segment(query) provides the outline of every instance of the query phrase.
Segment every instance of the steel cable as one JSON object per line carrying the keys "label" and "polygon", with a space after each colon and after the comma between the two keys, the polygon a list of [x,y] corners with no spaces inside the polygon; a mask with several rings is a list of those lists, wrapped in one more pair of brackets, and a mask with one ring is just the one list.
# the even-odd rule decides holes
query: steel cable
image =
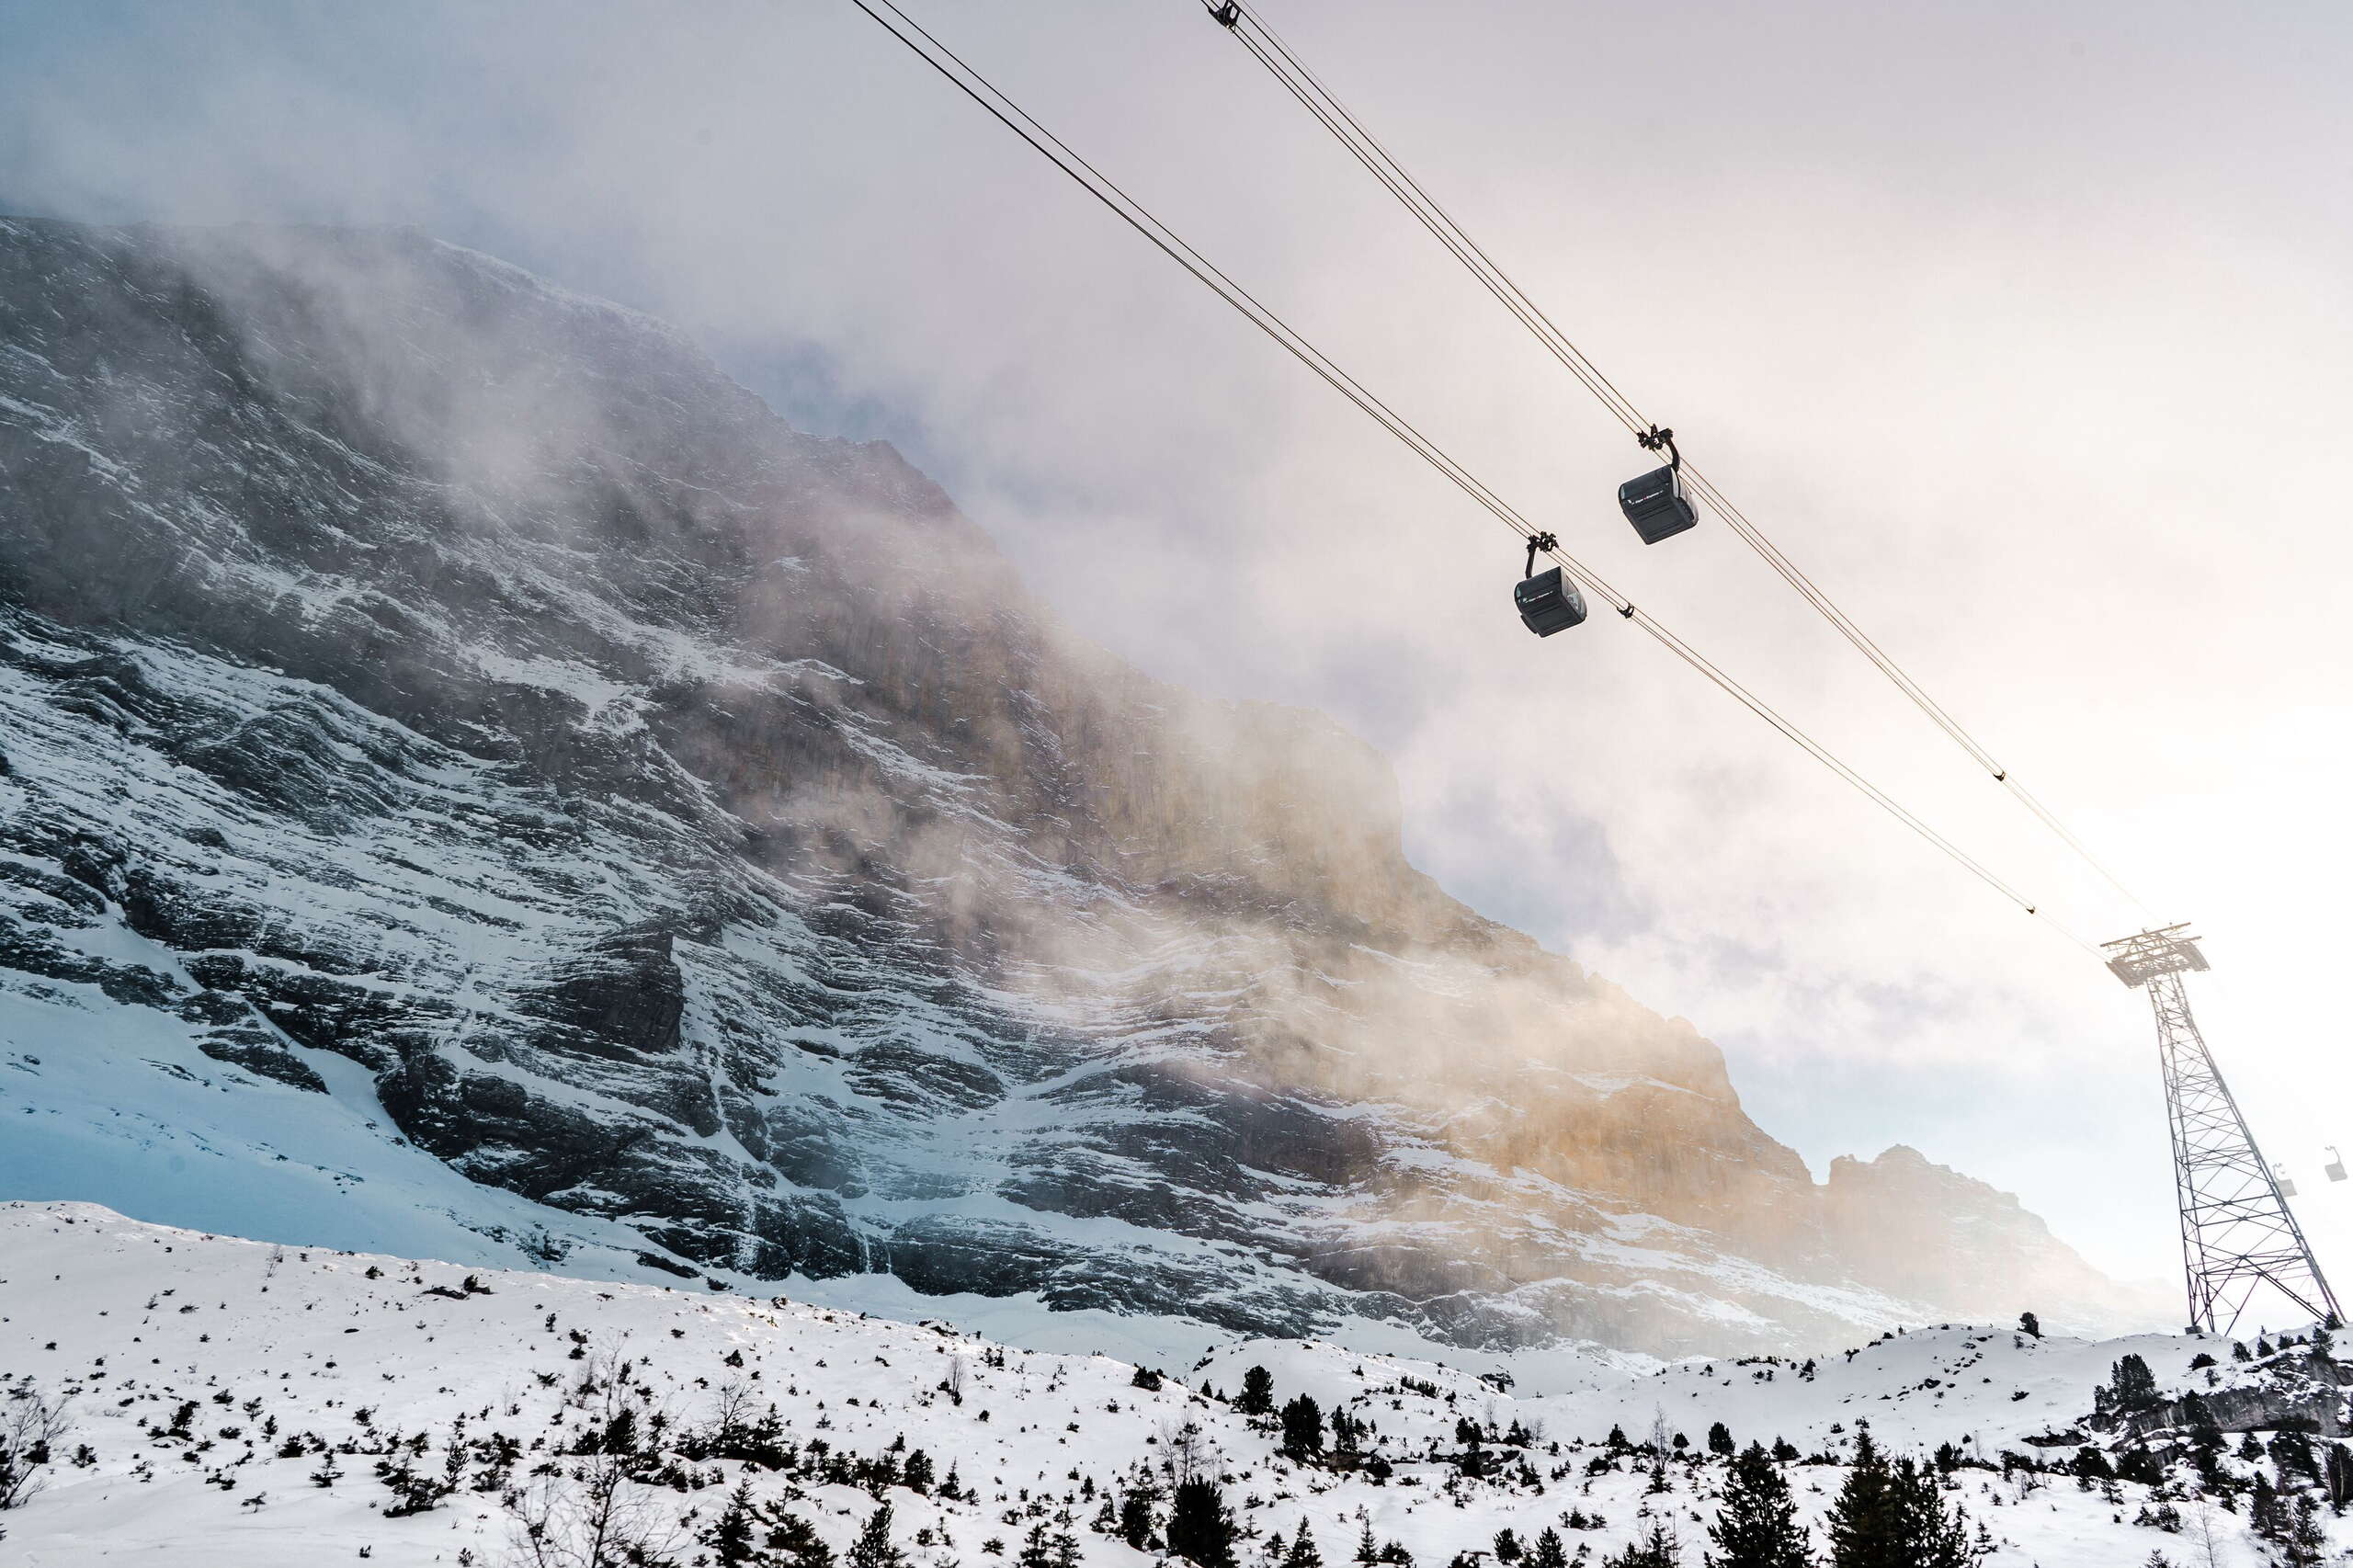
{"label": "steel cable", "polygon": [[[1191,275],[1525,540],[1540,531],[1438,445],[1369,390],[1046,128],[891,0],[850,0],[853,5]],[[1585,562],[1556,546],[1540,551],[1586,589],[1892,816],[2010,902],[2047,923],[2097,958],[2098,950],[2055,920],[2030,899],[1758,697],[1653,616],[1633,604]]]}
{"label": "steel cable", "polygon": [[[1638,435],[1655,426],[1328,88],[1254,8],[1237,4],[1229,31],[1457,260],[1462,264],[1616,419]],[[2059,817],[2011,777],[2010,770],[1717,487],[1696,465],[1686,462],[1680,469],[1686,486],[1956,744],[2120,894],[2147,914],[2150,907],[2105,865]]]}

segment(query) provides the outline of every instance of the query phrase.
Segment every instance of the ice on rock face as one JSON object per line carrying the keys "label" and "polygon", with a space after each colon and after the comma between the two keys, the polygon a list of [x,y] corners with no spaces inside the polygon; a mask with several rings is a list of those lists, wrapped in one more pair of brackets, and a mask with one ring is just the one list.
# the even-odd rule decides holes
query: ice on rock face
{"label": "ice on rock face", "polygon": [[1071,639],[937,488],[889,450],[794,432],[670,329],[405,232],[115,230],[0,222],[0,1197],[97,1199],[139,1217],[298,1241],[676,1281],[860,1280],[879,1293],[1190,1322],[1200,1334],[1383,1333],[1470,1347],[1590,1341],[1670,1353],[1822,1345],[1895,1319],[2038,1310],[2055,1325],[2134,1307],[2007,1199],[1949,1173],[1814,1183],[1796,1156],[1747,1120],[1709,1042],[1454,902],[1404,862],[1386,766],[1317,715],[1194,699]]}

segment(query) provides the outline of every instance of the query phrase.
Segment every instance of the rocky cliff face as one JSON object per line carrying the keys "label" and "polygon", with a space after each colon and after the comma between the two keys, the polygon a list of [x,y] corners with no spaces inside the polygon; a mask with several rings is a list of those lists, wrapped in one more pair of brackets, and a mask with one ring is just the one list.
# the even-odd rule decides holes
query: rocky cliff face
{"label": "rocky cliff face", "polygon": [[[1872,1279],[1899,1295],[1937,1301],[1957,1315],[1998,1323],[2017,1314],[2016,1302],[2046,1300],[2064,1303],[2071,1313],[2118,1292],[2095,1270],[2053,1238],[2043,1220],[2025,1210],[2017,1198],[1951,1169],[1932,1164],[1915,1150],[1898,1144],[1870,1162],[1843,1157],[1831,1162],[1823,1205],[1826,1236],[1838,1255],[1870,1258]],[[2143,1314],[2163,1322],[2162,1311],[2153,1303]]]}
{"label": "rocky cliff face", "polygon": [[[282,1182],[283,1140],[221,1128],[348,1128],[465,1177],[450,1213],[539,1256],[602,1248],[640,1267],[731,1281],[886,1270],[922,1290],[1011,1294],[1296,1335],[1359,1316],[1487,1346],[1572,1336],[1661,1350],[1813,1346],[1888,1318],[1984,1309],[2097,1316],[2109,1289],[2011,1201],[1898,1151],[1816,1187],[1797,1157],[1747,1120],[1709,1042],[1449,898],[1402,858],[1394,793],[1381,759],[1315,714],[1207,701],[1147,679],[1063,632],[939,491],[890,451],[794,432],[662,325],[410,233],[108,230],[17,221],[0,231],[0,1040],[19,1196],[75,1197],[75,1176],[134,1159],[96,1098],[163,1137],[199,1110],[140,1110],[162,1077],[205,1086],[196,1180]],[[1987,1298],[1985,1279],[2033,1282],[2031,1301]],[[313,1159],[335,1194],[361,1179]]]}

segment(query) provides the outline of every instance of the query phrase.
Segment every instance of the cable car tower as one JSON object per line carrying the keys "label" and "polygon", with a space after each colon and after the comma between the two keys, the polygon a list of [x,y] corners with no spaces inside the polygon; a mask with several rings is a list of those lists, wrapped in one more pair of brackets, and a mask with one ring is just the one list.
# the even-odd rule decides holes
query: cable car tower
{"label": "cable car tower", "polygon": [[2154,1009],[2169,1117],[2191,1329],[2228,1335],[2261,1285],[2269,1284],[2318,1323],[2335,1326],[2340,1322],[2337,1304],[2285,1199],[2272,1167],[2265,1162],[2195,1023],[2182,976],[2210,967],[2184,924],[2106,943],[2108,967],[2125,985],[2147,991]]}

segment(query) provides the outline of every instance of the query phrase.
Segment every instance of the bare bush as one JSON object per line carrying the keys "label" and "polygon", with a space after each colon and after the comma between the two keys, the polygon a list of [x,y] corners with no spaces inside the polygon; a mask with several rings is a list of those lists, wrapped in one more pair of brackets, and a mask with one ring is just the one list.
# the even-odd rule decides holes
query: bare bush
{"label": "bare bush", "polygon": [[8,1386],[0,1401],[0,1511],[21,1507],[43,1488],[53,1460],[53,1450],[72,1426],[64,1399],[48,1401],[29,1377]]}
{"label": "bare bush", "polygon": [[538,1476],[529,1487],[505,1499],[513,1523],[513,1562],[534,1568],[671,1568],[683,1539],[661,1493],[631,1480],[631,1460],[628,1455],[607,1453],[583,1457],[569,1467]]}
{"label": "bare bush", "polygon": [[1154,1434],[1162,1451],[1161,1464],[1175,1483],[1182,1484],[1215,1469],[1220,1456],[1214,1443],[1197,1423],[1188,1419],[1182,1423],[1162,1422]]}
{"label": "bare bush", "polygon": [[713,1446],[723,1448],[757,1422],[763,1403],[753,1386],[742,1377],[729,1378],[715,1390],[711,1400],[707,1429]]}

